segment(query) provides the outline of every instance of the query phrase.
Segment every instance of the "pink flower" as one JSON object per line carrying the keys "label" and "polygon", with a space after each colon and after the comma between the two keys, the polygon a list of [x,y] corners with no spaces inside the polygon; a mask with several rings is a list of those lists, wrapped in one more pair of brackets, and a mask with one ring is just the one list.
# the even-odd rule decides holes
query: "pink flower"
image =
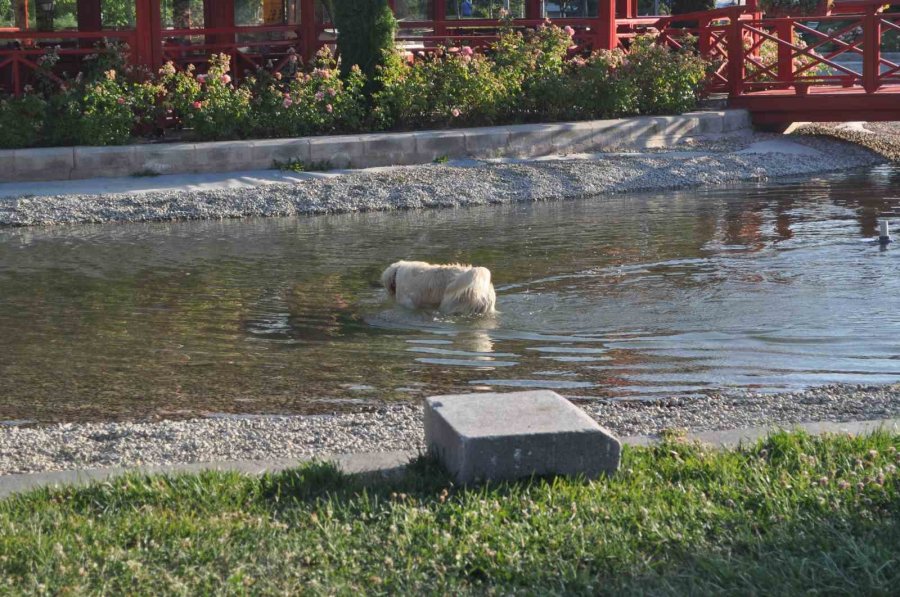
{"label": "pink flower", "polygon": [[564,31],[569,37],[573,37],[575,33],[575,31],[572,27],[567,25],[566,27],[565,25]]}
{"label": "pink flower", "polygon": [[327,112],[330,113],[334,112],[333,111],[333,107],[332,104],[327,104],[325,107]]}
{"label": "pink flower", "polygon": [[316,101],[320,101],[324,99],[324,93],[321,91],[317,91],[314,96]]}
{"label": "pink flower", "polygon": [[332,97],[334,97],[337,93],[337,91],[333,88],[329,87],[327,90],[327,93]]}
{"label": "pink flower", "polygon": [[205,84],[208,75],[202,74],[196,76],[197,80],[200,84]]}
{"label": "pink flower", "polygon": [[283,106],[285,109],[289,108],[292,104],[293,103],[292,99],[288,96],[285,96],[284,100],[283,101]]}
{"label": "pink flower", "polygon": [[474,53],[473,49],[469,46],[463,46],[460,51],[461,55],[471,57]]}
{"label": "pink flower", "polygon": [[281,72],[277,72],[274,74],[274,78],[279,81],[282,80],[282,76],[283,76]]}
{"label": "pink flower", "polygon": [[223,74],[220,79],[222,83],[227,85],[227,84],[231,83],[231,79],[230,75],[226,74]]}
{"label": "pink flower", "polygon": [[193,105],[193,108],[197,109],[201,109],[202,107],[202,102],[198,101],[194,101],[192,105]]}
{"label": "pink flower", "polygon": [[117,103],[120,105],[126,104],[125,103],[126,101],[124,97],[120,97],[117,99]]}
{"label": "pink flower", "polygon": [[451,111],[452,116],[455,118],[460,116],[460,110],[456,108],[453,108]]}

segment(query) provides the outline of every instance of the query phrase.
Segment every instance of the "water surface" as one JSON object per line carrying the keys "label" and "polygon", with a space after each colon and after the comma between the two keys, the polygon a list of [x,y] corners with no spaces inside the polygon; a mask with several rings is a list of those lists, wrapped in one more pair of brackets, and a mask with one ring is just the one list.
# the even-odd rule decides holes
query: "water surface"
{"label": "water surface", "polygon": [[[352,409],[386,400],[408,400],[440,392],[549,387],[571,397],[637,399],[734,387],[774,391],[834,382],[891,383],[900,379],[900,243],[883,251],[861,240],[876,236],[879,215],[900,219],[900,169],[882,168],[869,172],[823,177],[807,181],[560,202],[447,210],[225,221],[0,229],[0,421],[64,421],[182,417],[223,413],[311,413]],[[373,283],[387,264],[400,258],[473,262],[492,269],[501,313],[493,319],[469,321],[394,308]]]}

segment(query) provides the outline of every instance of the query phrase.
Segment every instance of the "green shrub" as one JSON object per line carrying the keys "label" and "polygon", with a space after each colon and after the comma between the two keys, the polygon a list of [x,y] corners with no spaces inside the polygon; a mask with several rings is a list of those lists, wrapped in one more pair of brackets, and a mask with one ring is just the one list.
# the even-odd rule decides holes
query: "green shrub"
{"label": "green shrub", "polygon": [[620,69],[619,77],[636,92],[636,112],[640,114],[677,114],[695,109],[706,79],[708,63],[688,49],[676,51],[654,43],[651,37],[640,37],[633,40],[631,51]]}
{"label": "green shrub", "polygon": [[[330,2],[333,21],[338,32],[337,45],[338,54],[341,58],[341,75],[345,77],[349,75],[353,66],[357,65],[368,81],[374,81],[377,68],[383,61],[386,52],[393,50],[395,33],[397,24],[392,12],[386,0],[333,0]],[[370,90],[374,92],[374,87],[370,85]]]}
{"label": "green shrub", "polygon": [[45,131],[45,139],[49,145],[116,145],[126,143],[130,138],[134,121],[131,105],[131,94],[128,85],[117,80],[117,73],[111,69],[105,73],[103,78],[95,82],[78,82],[72,87],[64,86],[62,92],[53,96],[49,99]]}
{"label": "green shrub", "polygon": [[716,4],[715,0],[672,0],[671,5],[671,14],[674,15],[684,14],[703,11],[713,10]]}
{"label": "green shrub", "polygon": [[199,93],[191,104],[185,116],[185,124],[192,128],[196,137],[203,140],[217,140],[241,138],[249,135],[251,121],[251,90],[245,86],[235,87],[229,74],[230,56],[223,54],[211,56],[207,74],[195,77],[200,87]]}
{"label": "green shrub", "polygon": [[28,94],[18,99],[0,100],[0,148],[9,148],[30,147],[38,144],[44,123],[46,104],[38,95]]}

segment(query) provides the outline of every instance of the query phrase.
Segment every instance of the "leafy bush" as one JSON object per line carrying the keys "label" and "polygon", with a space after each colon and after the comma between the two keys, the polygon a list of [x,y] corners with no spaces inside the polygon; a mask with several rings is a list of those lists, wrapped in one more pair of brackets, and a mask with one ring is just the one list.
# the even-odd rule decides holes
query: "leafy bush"
{"label": "leafy bush", "polygon": [[117,74],[113,69],[105,73],[103,78],[95,82],[79,82],[72,87],[65,86],[62,92],[51,97],[48,103],[45,138],[49,145],[113,145],[124,144],[130,139],[134,118],[131,106],[131,94],[128,85],[117,80]]}
{"label": "leafy bush", "polygon": [[216,140],[240,138],[247,136],[250,132],[251,116],[251,90],[245,86],[235,87],[229,74],[230,56],[223,54],[211,56],[207,74],[197,76],[196,80],[199,84],[199,92],[184,115],[185,124],[191,127],[197,137],[208,140]]}
{"label": "leafy bush", "polygon": [[676,114],[691,110],[696,107],[707,73],[707,62],[688,50],[674,51],[654,43],[651,37],[640,37],[633,41],[631,51],[619,70],[623,82],[636,93],[636,111],[640,114]]}
{"label": "leafy bush", "polygon": [[338,32],[337,47],[341,60],[341,74],[345,77],[349,75],[353,66],[358,66],[368,81],[373,81],[377,66],[383,63],[384,54],[394,48],[394,35],[397,25],[393,13],[386,0],[330,0],[333,21]]}
{"label": "leafy bush", "polygon": [[45,103],[38,95],[28,94],[18,99],[0,100],[0,148],[8,148],[29,147],[38,144],[44,123]]}
{"label": "leafy bush", "polygon": [[671,14],[676,15],[711,10],[715,8],[716,0],[672,0],[671,5]]}

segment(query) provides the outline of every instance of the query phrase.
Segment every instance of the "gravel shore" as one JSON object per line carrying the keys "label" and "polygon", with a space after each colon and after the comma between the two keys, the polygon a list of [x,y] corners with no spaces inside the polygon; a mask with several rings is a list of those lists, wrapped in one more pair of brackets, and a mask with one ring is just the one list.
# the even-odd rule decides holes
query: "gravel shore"
{"label": "gravel shore", "polygon": [[7,197],[0,199],[0,226],[234,218],[248,216],[280,216],[437,207],[449,207],[580,198],[595,195],[680,188],[817,173],[870,166],[885,159],[865,148],[827,137],[759,135],[676,146],[677,151],[595,154],[553,159],[506,161],[474,161],[449,165],[428,165],[357,171],[289,184],[273,184],[246,189],[184,190],[124,194]]}
{"label": "gravel shore", "polygon": [[[325,416],[263,416],[136,423],[63,424],[54,426],[0,428],[0,474],[6,474],[79,468],[299,457],[331,454],[423,449],[422,407],[417,404],[400,404],[368,412]],[[900,384],[889,386],[825,386],[802,392],[768,395],[741,392],[714,394],[700,398],[675,398],[652,402],[593,402],[580,405],[597,420],[620,436],[656,434],[667,428],[705,431],[771,425],[787,425],[803,422],[864,420],[900,416]]]}

